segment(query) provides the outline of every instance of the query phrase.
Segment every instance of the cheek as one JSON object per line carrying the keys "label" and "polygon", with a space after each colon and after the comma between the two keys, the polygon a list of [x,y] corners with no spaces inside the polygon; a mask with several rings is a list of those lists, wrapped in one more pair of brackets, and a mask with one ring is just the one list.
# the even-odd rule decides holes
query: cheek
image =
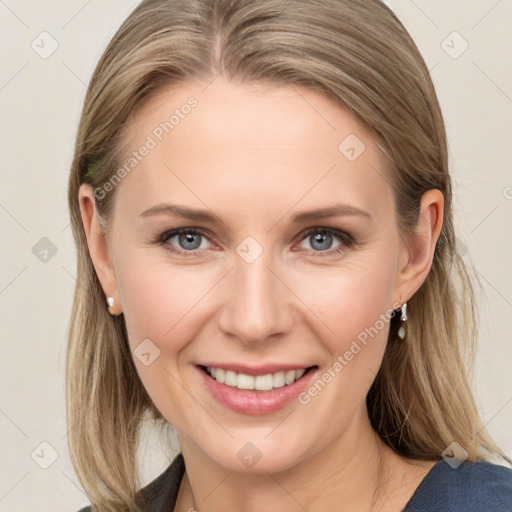
{"label": "cheek", "polygon": [[194,271],[190,268],[173,267],[161,259],[157,262],[149,262],[142,252],[138,256],[134,250],[134,256],[121,262],[117,271],[119,292],[132,350],[144,339],[151,339],[161,350],[179,352],[196,334],[194,329],[199,331],[202,324],[196,317],[204,308],[203,300],[214,286],[217,279],[210,271]]}
{"label": "cheek", "polygon": [[[116,270],[118,285],[130,346],[137,371],[144,386],[156,406],[173,425],[181,426],[184,418],[188,417],[190,404],[187,400],[183,400],[183,389],[181,383],[186,381],[187,376],[184,370],[186,349],[200,334],[204,327],[207,301],[203,301],[218,279],[209,272],[200,272],[174,267],[161,260],[150,264],[143,251],[132,251],[132,256],[121,262]],[[150,358],[146,366],[142,356],[149,351]]]}
{"label": "cheek", "polygon": [[[328,353],[324,366],[320,371],[317,380],[299,396],[300,403],[305,405],[308,411],[310,406],[318,418],[328,417],[335,429],[350,422],[358,409],[364,406],[366,396],[379,370],[386,347],[389,330],[389,321],[393,312],[392,303],[394,276],[390,269],[394,264],[392,254],[387,260],[384,249],[377,257],[368,258],[364,265],[354,265],[321,275],[317,273],[314,282],[301,277],[296,283],[303,282],[299,292],[311,308],[309,315],[310,326]],[[326,428],[326,436],[333,431]]]}
{"label": "cheek", "polygon": [[[222,269],[171,266],[160,258],[156,261],[150,262],[143,251],[129,251],[132,256],[121,259],[116,266],[120,296],[132,349],[144,339],[148,338],[169,349],[178,351],[194,338],[194,328],[199,332],[211,309],[223,305],[211,303],[214,293],[208,298],[213,289],[217,287],[223,275]],[[324,332],[330,332],[333,336],[323,340],[338,354],[351,340],[372,326],[390,309],[393,281],[393,256],[381,247],[336,268],[319,268],[311,265],[297,267],[293,270],[282,269],[285,279],[304,305],[298,304],[303,321],[324,324]],[[322,338],[317,324],[313,329]]]}
{"label": "cheek", "polygon": [[[315,271],[310,279],[306,273],[296,274],[294,288],[297,293],[310,308],[311,324],[324,325],[318,328],[325,334],[322,338],[323,342],[333,359],[351,350],[358,353],[357,359],[378,369],[384,351],[388,333],[389,321],[392,311],[395,260],[392,251],[387,251],[383,248],[369,252],[352,264],[322,272]],[[360,353],[354,342],[363,348]]]}

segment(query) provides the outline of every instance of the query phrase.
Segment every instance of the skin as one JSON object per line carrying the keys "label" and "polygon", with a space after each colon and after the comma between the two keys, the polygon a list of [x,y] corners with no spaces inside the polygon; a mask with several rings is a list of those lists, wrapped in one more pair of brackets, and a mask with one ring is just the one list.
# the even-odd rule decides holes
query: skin
{"label": "skin", "polygon": [[[160,355],[149,367],[134,359],[141,380],[162,415],[177,429],[187,468],[180,490],[176,511],[186,511],[195,503],[197,510],[300,511],[353,510],[401,511],[434,462],[409,461],[390,451],[371,428],[364,400],[380,366],[387,341],[388,323],[306,406],[295,401],[275,413],[255,417],[234,412],[215,401],[204,386],[195,367],[199,362],[296,363],[298,367],[318,365],[320,375],[347,351],[360,332],[413,295],[428,276],[443,220],[443,196],[435,189],[422,196],[420,219],[414,236],[404,245],[397,230],[391,176],[385,160],[367,131],[341,107],[311,90],[295,87],[233,84],[219,77],[212,84],[188,82],[163,91],[149,101],[131,120],[126,138],[128,153],[140,147],[153,130],[192,95],[199,103],[118,185],[108,238],[101,234],[91,186],[81,185],[79,199],[90,254],[106,296],[115,297],[114,314],[124,313],[132,351],[146,338],[160,348]],[[160,246],[151,241],[167,230],[193,226],[207,232],[192,258],[172,253],[165,247],[186,250],[176,236]],[[161,202],[207,210],[223,222],[194,221],[167,214],[142,217],[141,213]],[[329,207],[338,202],[362,209],[372,216],[350,215],[322,218],[298,224],[291,219],[295,213]],[[348,232],[357,242],[353,247],[335,236],[323,252],[305,232],[311,228],[326,228]],[[367,147],[352,163],[337,148],[349,134],[355,134]],[[247,236],[253,237],[264,250],[254,262],[248,264],[235,250]],[[236,454],[248,442],[257,446],[262,458],[250,468],[243,465]]]}

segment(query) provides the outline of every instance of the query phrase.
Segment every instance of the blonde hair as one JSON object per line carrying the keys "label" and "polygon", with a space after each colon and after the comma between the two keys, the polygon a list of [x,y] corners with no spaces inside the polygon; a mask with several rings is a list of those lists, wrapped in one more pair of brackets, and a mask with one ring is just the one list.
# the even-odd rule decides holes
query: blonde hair
{"label": "blonde hair", "polygon": [[[302,85],[324,95],[348,110],[368,128],[390,159],[400,234],[407,240],[418,220],[420,197],[428,189],[439,189],[445,197],[445,219],[428,278],[408,302],[407,340],[397,340],[398,318],[392,319],[384,361],[366,399],[371,423],[383,441],[402,456],[420,459],[438,459],[448,445],[456,440],[467,452],[469,461],[482,460],[489,451],[504,455],[488,436],[481,421],[470,386],[470,370],[476,336],[475,296],[468,268],[457,253],[452,214],[452,197],[444,123],[430,74],[414,42],[393,12],[378,0],[179,0],[144,0],[125,21],[104,52],[89,85],[78,130],[69,183],[69,206],[78,255],[78,274],[70,327],[67,360],[67,400],[70,454],[76,472],[96,511],[137,511],[136,494],[138,486],[136,451],[141,425],[146,414],[165,424],[139,379],[131,355],[123,316],[112,318],[105,307],[105,297],[89,256],[78,204],[78,191],[82,182],[101,189],[120,166],[125,130],[137,109],[165,87],[198,78],[210,81],[221,73],[232,80]],[[116,190],[96,197],[98,210],[108,223]]]}

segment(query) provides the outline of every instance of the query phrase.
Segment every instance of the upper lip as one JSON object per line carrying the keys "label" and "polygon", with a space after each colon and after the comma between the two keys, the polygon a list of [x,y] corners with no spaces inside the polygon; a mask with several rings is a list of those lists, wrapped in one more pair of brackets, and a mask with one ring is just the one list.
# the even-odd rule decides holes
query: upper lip
{"label": "upper lip", "polygon": [[274,373],[281,371],[286,371],[310,368],[312,365],[293,364],[273,363],[262,365],[254,366],[238,363],[224,363],[206,362],[200,364],[200,366],[218,368],[254,376],[263,375]]}

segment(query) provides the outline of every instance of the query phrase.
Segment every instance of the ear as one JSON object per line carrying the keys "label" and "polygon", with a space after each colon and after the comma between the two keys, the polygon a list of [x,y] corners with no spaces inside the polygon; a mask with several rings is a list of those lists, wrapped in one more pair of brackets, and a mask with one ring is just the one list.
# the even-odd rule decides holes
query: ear
{"label": "ear", "polygon": [[79,191],[79,204],[81,216],[90,256],[97,275],[106,297],[114,297],[114,305],[109,308],[110,313],[116,315],[121,313],[121,307],[116,278],[110,255],[107,238],[100,224],[93,188],[88,184],[81,184]]}
{"label": "ear", "polygon": [[395,303],[402,304],[411,298],[422,285],[431,269],[435,248],[441,232],[444,216],[444,198],[442,193],[435,188],[424,193],[421,200],[417,226],[408,244],[404,249],[404,257],[399,268],[395,288],[399,294]]}

